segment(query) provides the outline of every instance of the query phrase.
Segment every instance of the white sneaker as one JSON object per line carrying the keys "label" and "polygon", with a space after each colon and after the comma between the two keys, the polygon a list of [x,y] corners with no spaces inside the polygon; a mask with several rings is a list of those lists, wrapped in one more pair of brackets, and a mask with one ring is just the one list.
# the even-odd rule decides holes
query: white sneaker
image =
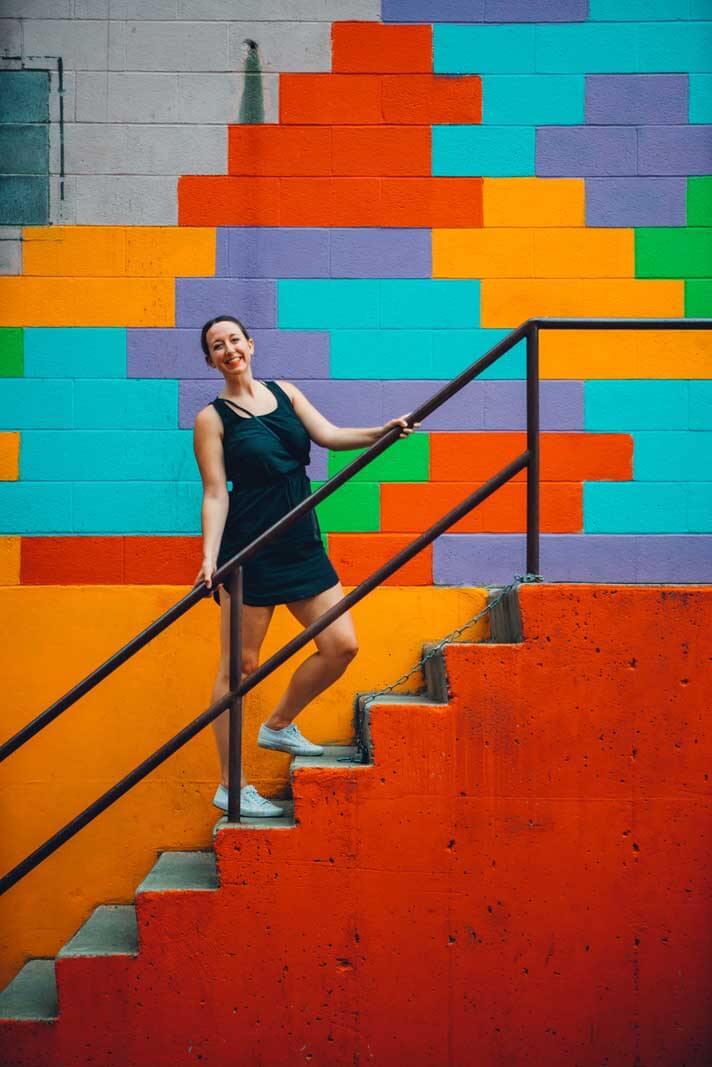
{"label": "white sneaker", "polygon": [[[258,818],[264,818],[277,817],[283,815],[284,809],[276,805],[266,798],[260,795],[254,786],[249,785],[242,788],[240,794],[240,815],[245,817]],[[221,810],[227,813],[228,807],[228,790],[222,783],[217,789],[212,803]]]}
{"label": "white sneaker", "polygon": [[259,731],[257,742],[259,747],[280,751],[299,756],[319,756],[324,754],[324,748],[305,739],[293,722],[286,727],[279,730],[274,730],[262,724]]}

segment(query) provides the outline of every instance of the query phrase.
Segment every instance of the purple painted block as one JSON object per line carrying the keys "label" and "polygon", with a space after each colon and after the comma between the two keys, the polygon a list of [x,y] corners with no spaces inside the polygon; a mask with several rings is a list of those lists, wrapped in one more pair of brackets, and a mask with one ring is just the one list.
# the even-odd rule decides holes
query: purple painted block
{"label": "purple painted block", "polygon": [[229,275],[228,259],[229,237],[229,230],[225,228],[216,228],[216,263],[215,272],[216,276],[224,276]]}
{"label": "purple painted block", "polygon": [[[550,380],[541,382],[540,393],[540,413],[541,429],[550,431],[583,430],[583,382]],[[503,380],[483,382],[484,396],[484,429],[505,431],[526,429],[526,381]]]}
{"label": "purple painted block", "polygon": [[545,23],[586,21],[588,14],[588,0],[485,0],[485,22],[536,22]]}
{"label": "purple painted block", "polygon": [[294,384],[302,390],[310,402],[334,425],[344,427],[371,427],[381,425],[385,420],[382,403],[382,382],[366,380],[316,380],[306,381],[293,378]]}
{"label": "purple painted block", "polygon": [[276,285],[275,281],[231,278],[176,278],[176,326],[201,326],[208,319],[220,313],[230,313],[244,316],[250,327],[274,327],[276,323]]}
{"label": "purple painted block", "polygon": [[585,178],[586,200],[586,222],[587,226],[623,227],[685,226],[686,222],[686,179],[679,177],[621,177],[617,178]]}
{"label": "purple painted block", "polygon": [[369,229],[347,228],[331,230],[331,276],[341,278],[430,278],[432,265],[431,229]]}
{"label": "purple painted block", "polygon": [[[444,405],[427,418],[424,424],[425,431],[458,430],[477,430],[484,429],[484,399],[486,382],[473,382],[454,396]],[[378,383],[382,387],[383,421],[411,412],[421,405],[447,383],[443,381],[421,380],[392,381]]]}
{"label": "purple painted block", "polygon": [[399,23],[480,23],[484,21],[485,0],[382,0],[382,19],[384,23],[394,22]]}
{"label": "purple painted block", "polygon": [[536,175],[541,176],[585,176],[634,175],[636,171],[636,129],[622,126],[558,126],[560,127],[539,127],[536,132]]}
{"label": "purple painted block", "polygon": [[649,175],[707,175],[712,173],[712,125],[644,126],[638,129],[638,173]]}
{"label": "purple painted block", "polygon": [[654,535],[637,537],[638,551],[638,561],[636,581],[642,582],[712,583],[712,535]]}
{"label": "purple painted block", "polygon": [[688,124],[688,78],[686,74],[632,75],[593,74],[586,76],[585,111],[586,124],[619,125],[666,124]]}
{"label": "purple painted block", "polygon": [[[200,329],[160,329],[127,329],[127,376],[139,378],[217,379],[216,372],[205,363],[200,344]],[[262,378],[329,378],[329,334],[325,332],[275,330],[252,330],[255,343],[255,373]]]}
{"label": "purple painted block", "polygon": [[524,535],[451,535],[445,534],[435,541],[433,547],[433,580],[435,585],[480,585],[509,583],[515,573],[523,573],[526,568],[526,556],[525,539]]}
{"label": "purple painted block", "polygon": [[227,257],[222,259],[220,240],[218,244],[218,259],[220,266],[216,273],[236,278],[321,278],[329,276],[329,231],[325,229],[250,227],[240,227],[220,230],[222,242],[227,241]]}

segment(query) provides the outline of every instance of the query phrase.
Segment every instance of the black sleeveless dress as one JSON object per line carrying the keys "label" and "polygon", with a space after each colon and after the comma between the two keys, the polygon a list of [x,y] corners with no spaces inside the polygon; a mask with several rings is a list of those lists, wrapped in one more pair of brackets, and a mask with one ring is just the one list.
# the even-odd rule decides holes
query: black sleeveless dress
{"label": "black sleeveless dress", "polygon": [[[276,409],[265,415],[254,415],[230,401],[218,397],[213,403],[223,423],[223,443],[226,477],[232,483],[228,513],[217,561],[218,568],[312,493],[305,467],[310,456],[310,439],[287,394],[273,380],[264,384],[276,398]],[[316,515],[313,511],[305,515],[246,562],[243,571],[245,604],[252,606],[274,605],[311,597],[335,585],[339,579],[325,552]]]}

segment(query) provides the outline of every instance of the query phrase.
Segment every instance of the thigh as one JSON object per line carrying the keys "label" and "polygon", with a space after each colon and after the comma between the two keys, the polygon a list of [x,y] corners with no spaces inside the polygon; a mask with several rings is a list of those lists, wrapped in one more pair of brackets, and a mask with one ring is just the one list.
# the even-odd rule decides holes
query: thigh
{"label": "thigh", "polygon": [[[305,628],[317,619],[343,598],[344,594],[341,584],[336,585],[313,597],[291,602],[286,605],[291,613]],[[356,648],[355,628],[350,614],[348,611],[333,622],[313,639],[319,651],[326,653],[340,652],[347,648]]]}
{"label": "thigh", "polygon": [[[254,670],[258,662],[260,649],[270,623],[274,610],[274,606],[257,606],[243,605],[242,616],[243,630],[242,634],[243,660],[248,666],[249,671]],[[229,638],[230,598],[222,585],[219,590],[221,615],[221,660],[225,666],[229,663]]]}

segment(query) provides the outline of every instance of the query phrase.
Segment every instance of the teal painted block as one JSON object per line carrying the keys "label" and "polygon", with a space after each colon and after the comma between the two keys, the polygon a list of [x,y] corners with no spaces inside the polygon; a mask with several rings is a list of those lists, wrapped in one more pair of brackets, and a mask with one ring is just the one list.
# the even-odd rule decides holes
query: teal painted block
{"label": "teal painted block", "polygon": [[509,75],[495,74],[482,77],[483,124],[521,126],[583,124],[585,116],[585,75]]}
{"label": "teal painted block", "polygon": [[480,285],[476,280],[389,279],[380,281],[381,326],[387,328],[455,329],[477,327],[479,323]]}
{"label": "teal painted block", "polygon": [[[636,28],[634,24],[577,23],[556,25],[552,24],[537,25],[535,29],[536,71],[547,73],[626,73],[635,71]],[[669,25],[666,32],[670,36]]]}
{"label": "teal painted block", "polygon": [[688,531],[692,533],[703,533],[712,532],[712,494],[709,482],[703,483],[688,483],[687,488],[687,521]]}
{"label": "teal painted block", "polygon": [[347,279],[291,280],[278,281],[278,324],[280,328],[295,329],[359,329],[378,327],[379,289],[377,280]]}
{"label": "teal painted block", "polygon": [[65,328],[43,327],[25,329],[25,377],[77,378],[126,378],[126,328]]}
{"label": "teal painted block", "polygon": [[78,379],[74,388],[74,424],[76,429],[178,429],[178,381],[133,379],[117,380]]}
{"label": "teal painted block", "polygon": [[584,533],[684,533],[688,531],[687,508],[687,486],[680,482],[669,483],[663,482],[636,483],[592,482],[583,485],[584,519]]}
{"label": "teal painted block", "polygon": [[708,22],[690,21],[677,23],[673,33],[669,24],[665,22],[638,25],[636,29],[638,70],[642,73],[686,72],[691,74],[712,72],[712,25]]}
{"label": "teal painted block", "polygon": [[[429,480],[430,440],[428,433],[416,432],[409,437],[399,440],[362,470],[351,478],[353,484],[363,482],[377,483],[384,482],[421,482]],[[332,477],[363,453],[363,449],[358,450],[330,451],[328,457],[328,476]]]}
{"label": "teal painted block", "polygon": [[26,378],[0,378],[0,430],[52,429],[60,429],[73,426],[73,383],[63,380],[30,380]]}
{"label": "teal painted block", "polygon": [[690,17],[690,0],[627,0],[623,3],[619,0],[589,0],[589,21],[619,21],[684,20]]}
{"label": "teal painted block", "polygon": [[49,121],[49,72],[40,70],[0,70],[0,123],[31,123]]}
{"label": "teal painted block", "polygon": [[77,482],[73,488],[74,512],[74,532],[81,534],[169,534],[176,532],[176,485],[172,482],[138,482]]}
{"label": "teal painted block", "polygon": [[[634,433],[633,477],[636,482],[664,481],[669,482],[712,481],[712,432],[696,431],[642,431]],[[707,490],[712,494],[712,484]]]}
{"label": "teal painted block", "polygon": [[[435,376],[439,379],[453,378],[467,368],[512,331],[504,329],[481,328],[477,330],[461,331],[438,331],[433,334],[433,363]],[[521,341],[501,357],[478,377],[481,380],[502,380],[521,379],[526,377],[526,355],[525,342]]]}
{"label": "teal painted block", "polygon": [[712,0],[690,0],[690,17],[694,19],[707,20],[712,20]]}
{"label": "teal painted block", "polygon": [[103,481],[109,478],[113,481],[165,481],[177,480],[190,481],[198,479],[199,475],[192,448],[192,434],[190,430],[161,431],[157,430],[86,430],[38,431],[23,432],[20,462],[21,478],[30,481]]}
{"label": "teal painted block", "polygon": [[712,380],[696,380],[689,383],[689,430],[712,430]]}
{"label": "teal painted block", "polygon": [[49,221],[49,176],[5,175],[0,177],[0,225],[5,226],[36,225],[46,225]]}
{"label": "teal painted block", "polygon": [[184,535],[199,535],[201,531],[202,486],[200,482],[176,482],[176,509],[175,532]]}
{"label": "teal painted block", "polygon": [[712,123],[712,74],[691,74],[689,78],[689,122],[695,124],[707,124]]}
{"label": "teal painted block", "polygon": [[686,430],[688,426],[688,405],[689,383],[682,380],[593,380],[584,382],[584,430],[595,432],[616,432],[627,433],[636,430]]}
{"label": "teal painted block", "polygon": [[0,533],[18,535],[47,534],[65,534],[72,531],[72,484],[34,484],[15,481],[13,482],[0,482]]}
{"label": "teal painted block", "polygon": [[435,73],[519,73],[534,72],[535,43],[535,27],[531,25],[450,25],[433,25],[433,69]]}
{"label": "teal painted block", "polygon": [[[374,532],[380,530],[380,488],[378,484],[350,482],[341,487],[316,508],[319,523],[322,533],[337,532]],[[324,482],[312,482],[312,491],[316,490]]]}
{"label": "teal painted block", "polygon": [[49,170],[49,145],[47,125],[12,124],[0,124],[0,173],[16,175],[46,175]]}
{"label": "teal painted block", "polygon": [[432,173],[436,176],[480,176],[497,177],[530,176],[535,174],[535,128],[527,126],[488,126],[478,125],[466,126],[451,125],[447,126],[432,126]]}
{"label": "teal painted block", "polygon": [[335,330],[331,332],[330,347],[330,370],[332,379],[427,379],[433,377],[432,345],[432,334],[421,330],[396,329],[392,330]]}

